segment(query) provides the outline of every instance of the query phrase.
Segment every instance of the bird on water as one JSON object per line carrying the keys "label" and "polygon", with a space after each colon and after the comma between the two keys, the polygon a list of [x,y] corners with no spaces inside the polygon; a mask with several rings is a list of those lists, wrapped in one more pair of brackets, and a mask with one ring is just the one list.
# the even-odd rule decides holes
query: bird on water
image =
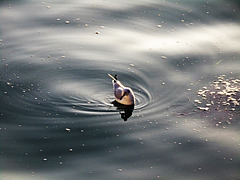
{"label": "bird on water", "polygon": [[123,85],[121,83],[118,79],[118,77],[116,74],[114,77],[110,74],[107,74],[113,79],[112,81],[114,93],[115,99],[118,103],[125,105],[131,106],[135,104],[135,97],[133,92],[131,88],[127,87],[126,87]]}

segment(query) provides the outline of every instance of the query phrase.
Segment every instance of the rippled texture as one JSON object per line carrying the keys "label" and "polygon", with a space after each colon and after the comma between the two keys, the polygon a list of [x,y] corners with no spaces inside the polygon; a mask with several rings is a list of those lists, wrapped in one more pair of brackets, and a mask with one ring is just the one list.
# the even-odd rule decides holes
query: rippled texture
{"label": "rippled texture", "polygon": [[[219,76],[224,74],[226,79],[240,79],[240,41],[239,4],[237,0],[215,1],[158,1],[144,0],[136,2],[124,1],[47,1],[29,1],[0,1],[0,45],[1,49],[0,70],[0,96],[1,168],[0,179],[74,179],[110,179],[128,180],[165,179],[209,179],[214,180],[239,179],[240,155],[240,135],[239,106],[236,106],[234,111],[225,111],[224,106],[220,106],[221,111],[199,109],[196,103],[200,97],[198,91],[204,87],[209,89]],[[130,118],[125,122],[121,117],[123,111],[111,103],[114,99],[111,80],[107,73],[117,74],[122,84],[132,88],[136,97],[136,104]],[[214,104],[222,104],[221,99],[214,98]],[[206,102],[212,101],[205,98]]]}

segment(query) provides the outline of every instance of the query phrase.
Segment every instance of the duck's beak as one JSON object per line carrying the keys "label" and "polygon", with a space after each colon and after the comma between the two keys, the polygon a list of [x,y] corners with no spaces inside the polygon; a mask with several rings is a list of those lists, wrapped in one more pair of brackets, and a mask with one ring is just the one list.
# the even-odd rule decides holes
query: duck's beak
{"label": "duck's beak", "polygon": [[112,78],[116,83],[117,80],[110,74],[107,75]]}

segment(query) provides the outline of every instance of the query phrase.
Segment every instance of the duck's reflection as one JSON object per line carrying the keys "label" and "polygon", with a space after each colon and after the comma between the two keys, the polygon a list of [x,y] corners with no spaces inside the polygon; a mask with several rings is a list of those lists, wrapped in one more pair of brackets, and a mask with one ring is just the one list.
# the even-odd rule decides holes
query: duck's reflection
{"label": "duck's reflection", "polygon": [[115,101],[112,102],[112,104],[116,107],[120,114],[122,119],[125,121],[127,121],[128,118],[131,117],[132,113],[134,109],[134,105],[123,105],[119,103],[115,100]]}

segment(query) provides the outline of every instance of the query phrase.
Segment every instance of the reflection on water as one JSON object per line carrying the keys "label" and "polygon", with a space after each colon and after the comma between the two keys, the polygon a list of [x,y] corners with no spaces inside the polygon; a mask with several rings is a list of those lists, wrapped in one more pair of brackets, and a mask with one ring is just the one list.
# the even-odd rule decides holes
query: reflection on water
{"label": "reflection on water", "polygon": [[[0,50],[0,121],[1,143],[0,149],[1,167],[0,179],[117,179],[121,180],[138,179],[210,179],[215,180],[238,179],[240,163],[239,155],[240,139],[239,104],[239,90],[232,91],[233,85],[239,88],[236,81],[240,76],[240,57],[239,52],[240,44],[239,3],[233,0],[221,1],[160,1],[144,0],[136,2],[124,1],[59,1],[0,1]],[[117,74],[123,79],[125,85],[132,88],[136,97],[136,107],[123,107],[113,102],[112,86],[107,73]],[[216,81],[223,73],[225,80],[233,80],[230,85],[219,83],[221,90],[215,90]],[[219,96],[213,96],[213,89]]]}
{"label": "reflection on water", "polygon": [[118,110],[120,115],[121,115],[121,118],[125,121],[132,116],[132,113],[134,109],[134,105],[123,105],[117,102],[118,101],[113,101],[112,104],[116,107],[117,107],[116,109]]}

